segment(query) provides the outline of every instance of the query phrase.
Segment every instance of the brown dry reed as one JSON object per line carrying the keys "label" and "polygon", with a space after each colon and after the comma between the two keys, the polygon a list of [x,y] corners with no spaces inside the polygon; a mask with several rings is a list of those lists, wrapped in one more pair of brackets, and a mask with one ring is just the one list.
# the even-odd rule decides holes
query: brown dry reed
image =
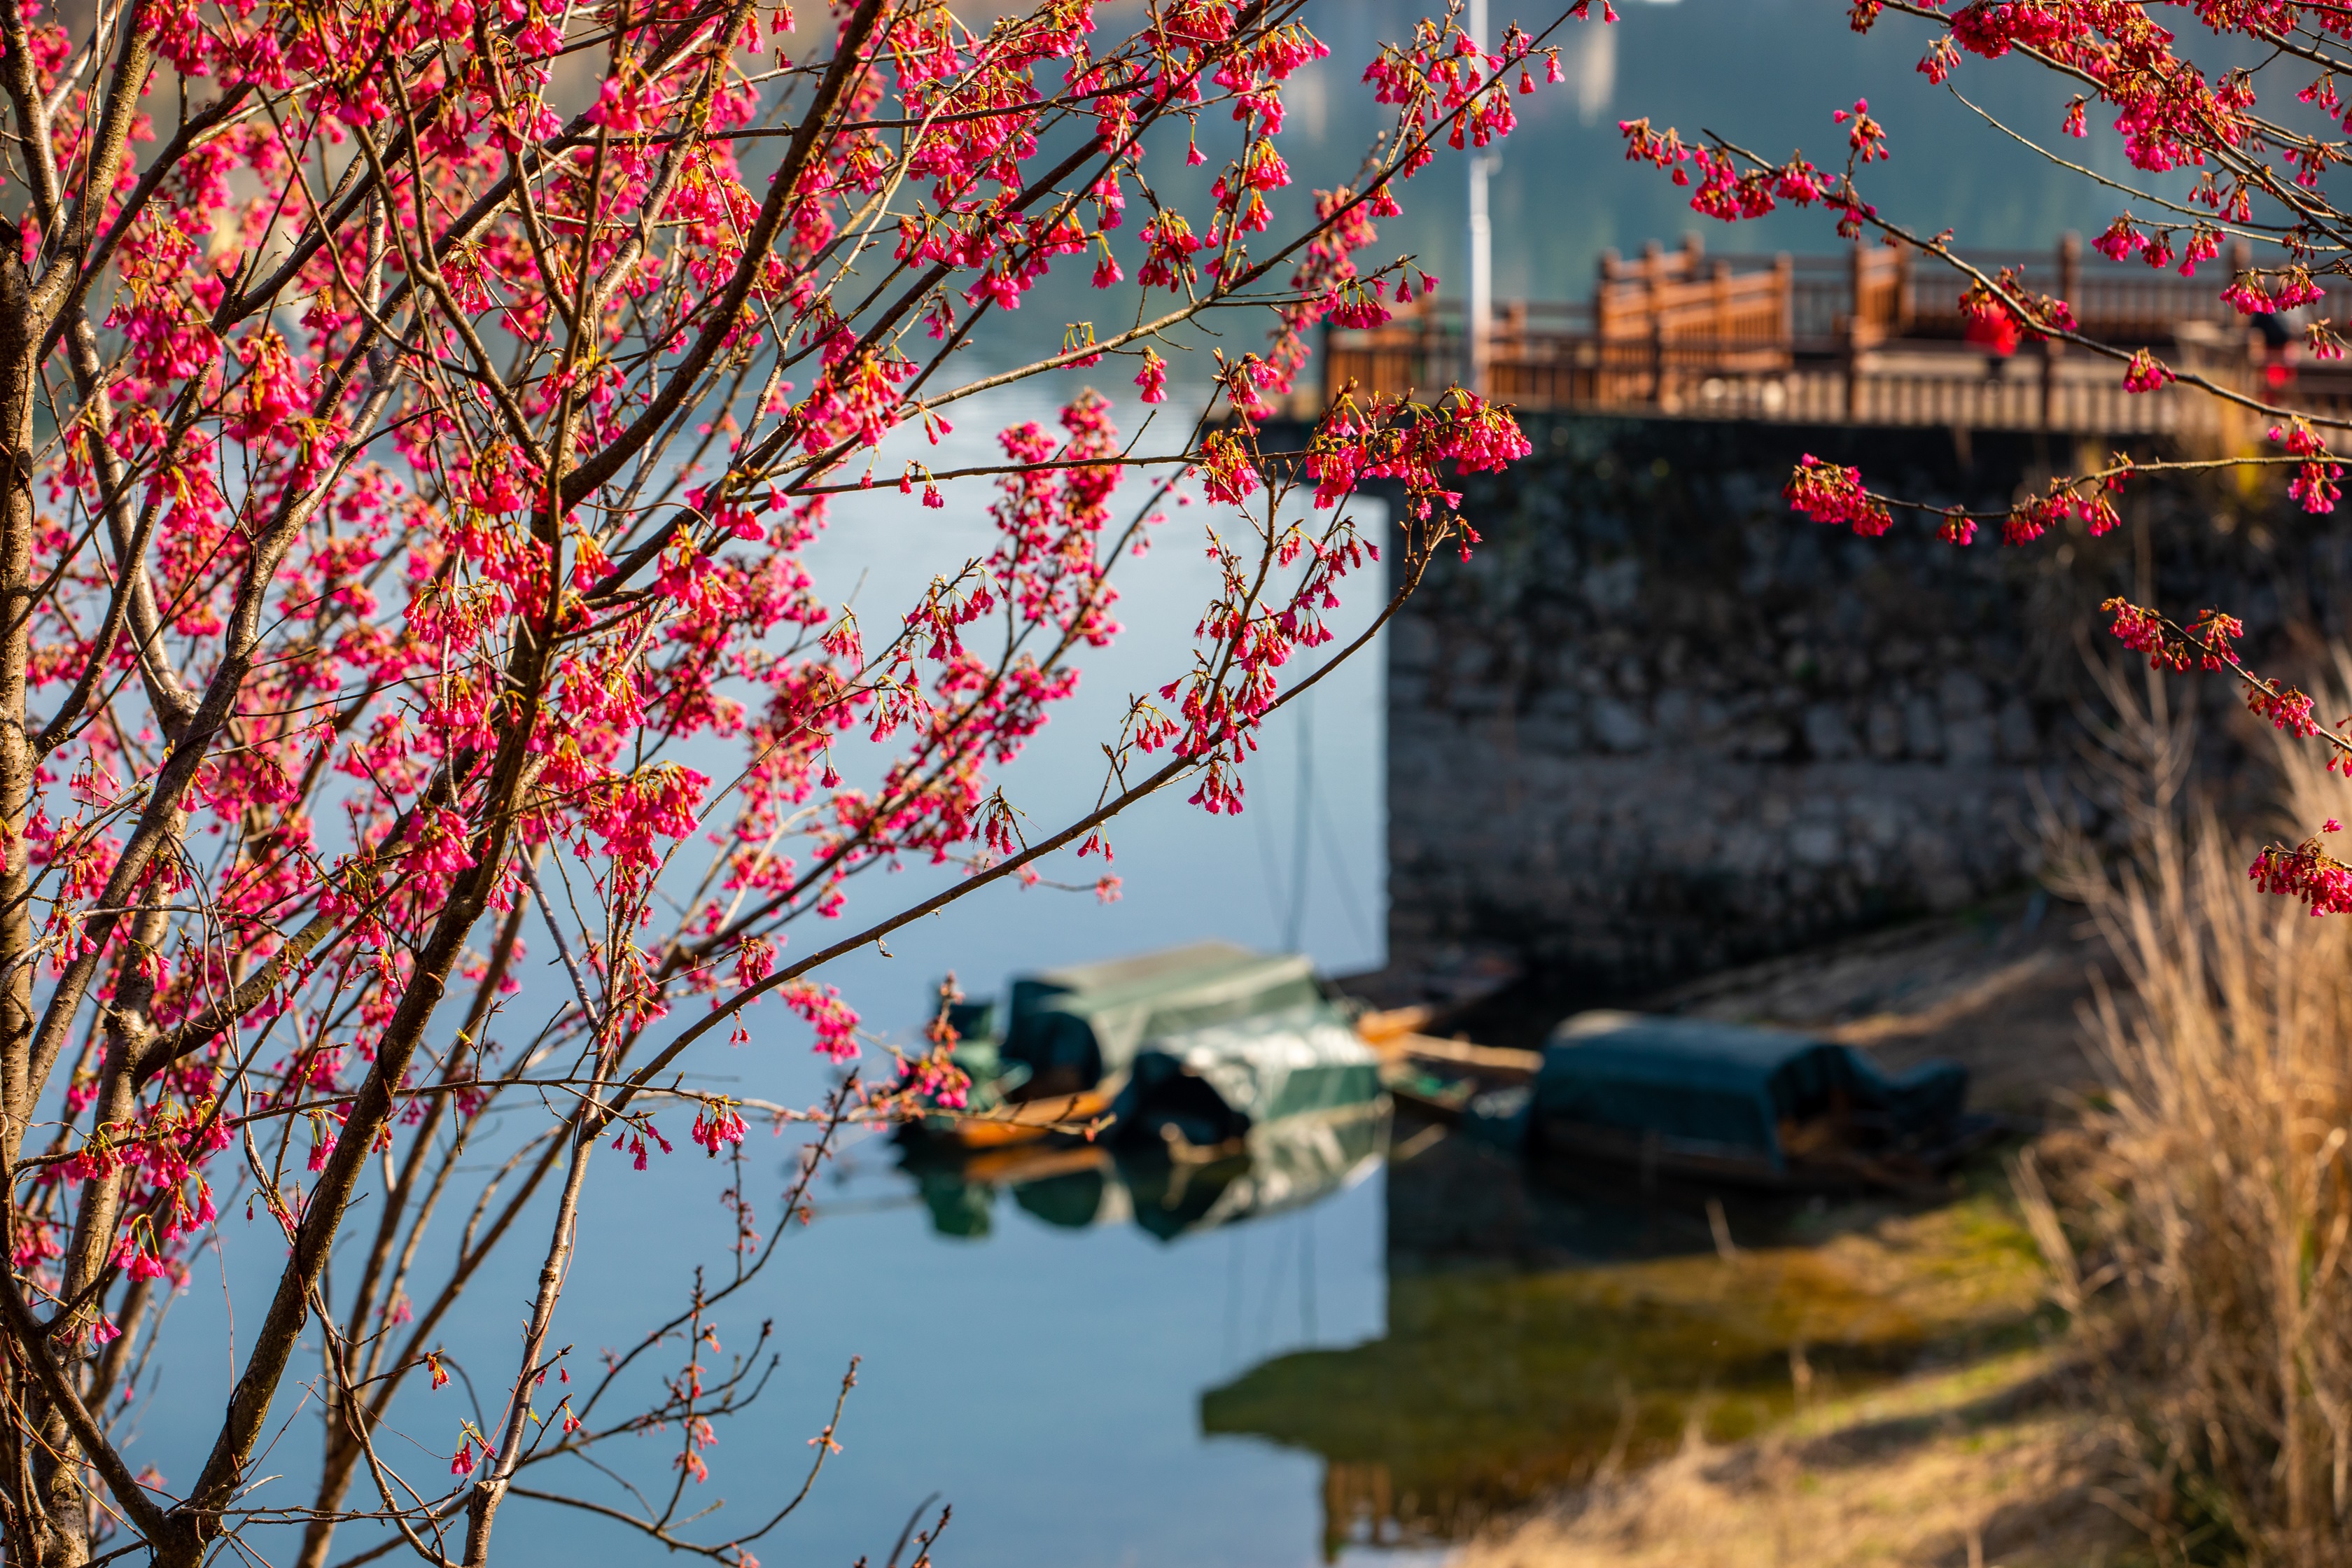
{"label": "brown dry reed", "polygon": [[[2021,1198],[2053,1267],[2060,1304],[2073,1313],[2098,1396],[2113,1418],[2124,1475],[2110,1501],[2145,1531],[2163,1561],[2322,1566],[2352,1563],[2352,917],[2313,919],[2298,902],[2260,893],[2246,874],[2263,837],[2299,840],[2329,816],[2352,817],[2352,785],[2328,773],[2317,745],[2271,737],[2279,818],[2264,837],[2232,831],[2188,793],[2193,724],[2168,706],[2162,683],[2109,671],[2103,682],[2115,719],[2096,726],[2089,760],[2118,830],[2101,847],[2069,830],[2053,834],[2053,889],[2083,904],[2105,942],[2118,984],[2101,987],[2088,1022],[2103,1064],[2106,1091],[2085,1107],[2083,1137],[2050,1142],[2049,1181],[2029,1154],[2016,1170]],[[2352,712],[2352,660],[2340,656],[2329,710]]]}

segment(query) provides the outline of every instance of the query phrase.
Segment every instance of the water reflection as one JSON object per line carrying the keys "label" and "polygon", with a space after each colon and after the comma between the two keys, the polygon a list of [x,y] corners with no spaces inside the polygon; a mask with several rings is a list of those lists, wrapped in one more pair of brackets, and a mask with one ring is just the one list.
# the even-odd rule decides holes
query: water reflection
{"label": "water reflection", "polygon": [[1377,1169],[1386,1151],[1390,1117],[1384,1101],[1253,1125],[1238,1151],[1195,1160],[1173,1157],[1164,1147],[1037,1144],[966,1153],[919,1142],[901,1145],[900,1166],[913,1177],[938,1234],[975,1239],[991,1234],[998,1196],[1008,1189],[1019,1208],[1053,1226],[1079,1229],[1129,1221],[1162,1241],[1309,1206],[1360,1181]]}
{"label": "water reflection", "polygon": [[[1716,1443],[1739,1440],[1811,1401],[1860,1391],[1939,1356],[1992,1351],[2032,1337],[2041,1283],[2031,1244],[1985,1182],[1951,1203],[1777,1196],[1654,1182],[1624,1170],[1536,1164],[1475,1140],[1407,1118],[1393,1132],[1385,1111],[1287,1118],[1254,1130],[1241,1155],[1193,1161],[1092,1145],[997,1150],[950,1159],[918,1145],[897,1152],[939,1235],[1017,1243],[1022,1215],[1066,1235],[1089,1232],[1058,1297],[1087,1311],[1110,1298],[1081,1282],[1089,1259],[1108,1269],[1139,1230],[1163,1244],[1225,1230],[1218,1245],[1150,1248],[1181,1272],[1188,1333],[1208,1336],[1223,1293],[1226,1353],[1168,1393],[1193,1398],[1203,1458],[1269,1443],[1316,1460],[1320,1476],[1297,1479],[1320,1523],[1287,1523],[1298,1556],[1442,1548],[1556,1489],[1667,1455],[1693,1431]],[[1317,1333],[1308,1233],[1275,1226],[1261,1245],[1247,1222],[1307,1210],[1384,1168],[1373,1333],[1352,1344]],[[1244,1350],[1244,1296],[1275,1300],[1276,1279],[1294,1262],[1303,1330]],[[1062,1462],[1086,1468],[1104,1461],[1074,1434]],[[1259,1541],[1251,1561],[1294,1562],[1277,1541]],[[1175,1500],[1136,1497],[1120,1506],[1140,1517]]]}
{"label": "water reflection", "polygon": [[[1349,1546],[1413,1546],[1451,1542],[1549,1490],[1667,1454],[1693,1432],[1717,1443],[1742,1439],[1806,1400],[1888,1379],[1970,1335],[1982,1346],[2031,1333],[2037,1273],[2018,1229],[1990,1200],[1908,1211],[1890,1202],[1765,1197],[1640,1183],[1623,1173],[1536,1168],[1466,1139],[1406,1137],[1388,1172],[1386,1336],[1349,1349],[1310,1349],[1276,1357],[1202,1396],[1202,1431],[1263,1437],[1322,1458],[1325,1559]],[[1895,1226],[1924,1268],[1890,1261],[1889,1247],[1863,1234],[1874,1223]],[[1953,1270],[1972,1273],[1976,1288],[1954,1289]]]}

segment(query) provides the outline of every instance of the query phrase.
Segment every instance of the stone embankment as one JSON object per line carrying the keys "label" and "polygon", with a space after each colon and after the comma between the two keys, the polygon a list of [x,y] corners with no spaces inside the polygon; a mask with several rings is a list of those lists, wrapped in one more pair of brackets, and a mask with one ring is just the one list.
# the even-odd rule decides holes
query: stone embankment
{"label": "stone embankment", "polygon": [[[2114,658],[2095,607],[2120,592],[2182,615],[2213,604],[2242,616],[2256,656],[2294,674],[2343,632],[2352,534],[2338,520],[2308,518],[2263,488],[2142,480],[2125,501],[2126,526],[2095,541],[2078,524],[2010,549],[1989,529],[1973,549],[1953,550],[1915,515],[1875,541],[1812,524],[1789,511],[1779,489],[1801,453],[1862,466],[1874,486],[1941,503],[2000,506],[2103,453],[2042,438],[1549,416],[1528,421],[1538,454],[1507,474],[1472,484],[1463,507],[1486,539],[1466,564],[1445,553],[1392,629],[1388,659],[1388,784],[1391,975],[1440,973],[1496,954],[1590,994],[1629,994],[1910,915],[1955,910],[2029,880],[2038,865],[2041,814],[2051,807],[2097,826],[2097,799],[2081,784],[2080,750],[2100,710],[2085,658]],[[2201,777],[2228,789],[2245,720],[2228,684],[2212,679],[2172,697],[2203,708]]]}

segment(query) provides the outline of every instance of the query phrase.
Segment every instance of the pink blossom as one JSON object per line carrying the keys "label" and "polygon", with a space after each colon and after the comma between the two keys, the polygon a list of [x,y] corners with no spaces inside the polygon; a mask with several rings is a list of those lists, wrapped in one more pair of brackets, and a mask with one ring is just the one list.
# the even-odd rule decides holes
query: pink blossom
{"label": "pink blossom", "polygon": [[2155,359],[2146,348],[2136,352],[2127,368],[2124,384],[2126,391],[2137,394],[2158,390],[2175,379],[2175,374],[2167,366]]}
{"label": "pink blossom", "polygon": [[1135,379],[1140,390],[1141,400],[1147,404],[1159,404],[1166,399],[1167,364],[1152,349],[1145,348],[1143,363]]}
{"label": "pink blossom", "polygon": [[1869,538],[1884,534],[1891,525],[1892,518],[1885,505],[1863,488],[1859,468],[1824,463],[1807,453],[1784,488],[1783,495],[1796,510],[1816,522],[1848,525],[1856,533]]}

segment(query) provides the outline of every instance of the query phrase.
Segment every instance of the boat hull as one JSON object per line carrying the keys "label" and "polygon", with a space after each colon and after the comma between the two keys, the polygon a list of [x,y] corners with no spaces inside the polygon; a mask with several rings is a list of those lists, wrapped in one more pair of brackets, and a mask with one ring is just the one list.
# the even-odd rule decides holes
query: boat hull
{"label": "boat hull", "polygon": [[1727,1148],[1698,1148],[1637,1131],[1608,1127],[1554,1115],[1532,1118],[1528,1131],[1529,1152],[1549,1159],[1588,1163],[1639,1171],[1644,1182],[1659,1179],[1731,1185],[1765,1192],[1799,1194],[1844,1192],[1864,1187],[1923,1194],[1941,1193],[1948,1172],[1961,1159],[2004,1136],[2008,1125],[1997,1116],[1964,1116],[1934,1145],[1877,1152],[1832,1145],[1777,1160],[1764,1153]]}
{"label": "boat hull", "polygon": [[1083,1137],[1083,1130],[1096,1123],[1109,1111],[1114,1095],[1099,1089],[1069,1094],[1046,1096],[969,1114],[931,1111],[909,1128],[924,1140],[973,1152]]}

